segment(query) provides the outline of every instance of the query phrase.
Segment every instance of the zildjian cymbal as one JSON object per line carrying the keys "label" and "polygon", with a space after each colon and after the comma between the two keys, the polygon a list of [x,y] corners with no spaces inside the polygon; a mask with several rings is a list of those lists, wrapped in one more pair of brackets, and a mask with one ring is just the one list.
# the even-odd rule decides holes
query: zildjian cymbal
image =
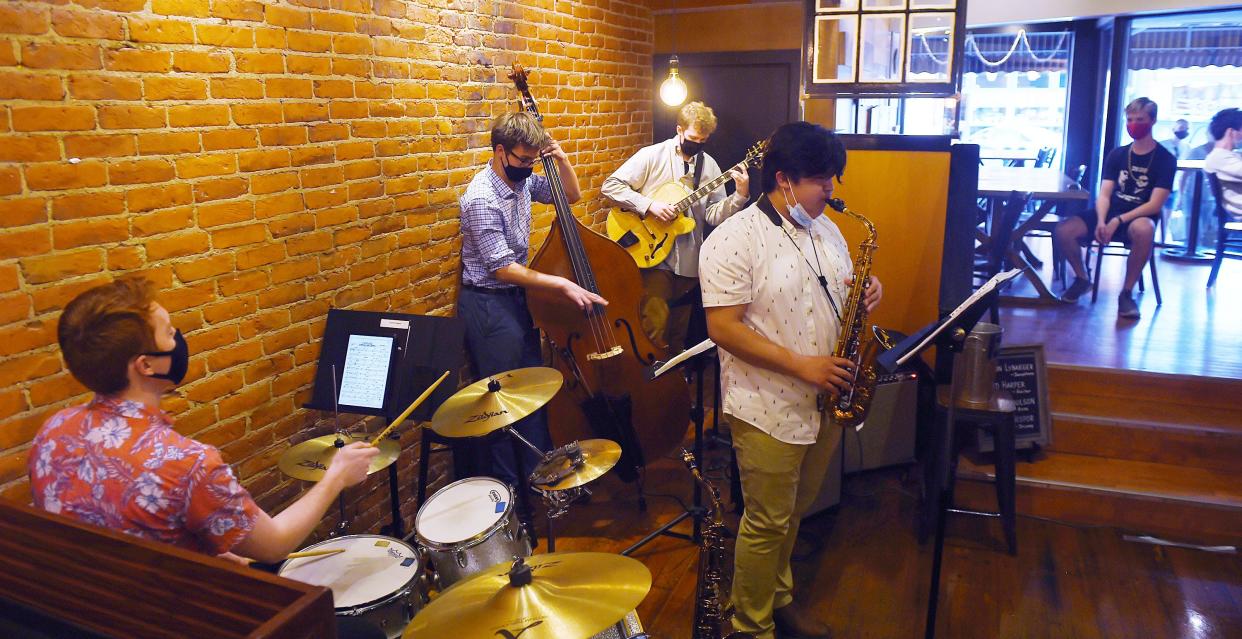
{"label": "zildjian cymbal", "polygon": [[439,407],[432,419],[431,428],[440,435],[453,438],[482,436],[509,425],[531,414],[550,401],[563,384],[563,376],[555,369],[543,367],[531,367],[508,371],[475,382],[459,390]]}
{"label": "zildjian cymbal", "polygon": [[549,454],[549,459],[539,464],[530,477],[532,485],[545,490],[563,490],[584,485],[603,475],[615,466],[621,455],[622,449],[617,443],[607,439],[589,439],[576,442],[556,450]]}
{"label": "zildjian cymbal", "polygon": [[449,588],[417,614],[403,634],[403,639],[420,639],[442,637],[520,637],[524,639],[559,639],[594,636],[636,608],[651,588],[651,573],[641,562],[622,555],[590,552],[562,553],[536,555],[516,561],[512,566],[507,562],[495,565]]}
{"label": "zildjian cymbal", "polygon": [[[281,471],[290,477],[306,481],[320,481],[338,449],[335,445],[338,435],[330,434],[302,442],[288,449],[281,457],[278,464]],[[368,470],[368,475],[384,469],[396,460],[400,452],[400,445],[398,441],[384,438],[378,445],[381,453],[371,461]],[[359,441],[368,441],[365,435],[341,436],[345,445]]]}

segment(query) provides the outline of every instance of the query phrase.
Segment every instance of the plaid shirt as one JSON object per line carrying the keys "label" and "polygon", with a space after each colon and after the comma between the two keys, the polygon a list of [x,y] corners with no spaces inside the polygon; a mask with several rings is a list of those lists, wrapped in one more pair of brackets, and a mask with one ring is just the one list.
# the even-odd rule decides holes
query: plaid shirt
{"label": "plaid shirt", "polygon": [[28,462],[34,505],[50,512],[66,515],[91,524],[209,554],[224,553],[243,540],[254,526],[260,510],[215,448],[176,433],[165,413],[140,404],[96,395],[88,404],[61,410],[47,421],[35,438]]}
{"label": "plaid shirt", "polygon": [[463,236],[461,261],[463,282],[468,285],[490,288],[503,288],[511,286],[498,280],[491,274],[512,263],[527,265],[531,224],[531,200],[547,204],[552,203],[552,193],[548,180],[543,176],[533,174],[514,189],[510,188],[489,164],[476,174],[459,200],[461,229]]}

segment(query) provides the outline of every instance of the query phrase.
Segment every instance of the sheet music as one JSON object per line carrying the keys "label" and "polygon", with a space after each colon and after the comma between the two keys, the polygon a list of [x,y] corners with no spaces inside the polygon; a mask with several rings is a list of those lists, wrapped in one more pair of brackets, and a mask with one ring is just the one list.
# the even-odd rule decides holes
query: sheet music
{"label": "sheet music", "polygon": [[926,337],[914,348],[910,350],[896,362],[898,366],[903,365],[922,350],[942,332],[944,328],[952,324],[953,320],[978,300],[1001,285],[1022,273],[1022,269],[1011,269],[1011,270],[998,273],[973,293],[946,317],[942,319],[938,328]]}
{"label": "sheet music", "polygon": [[716,346],[715,342],[710,339],[706,339],[693,347],[684,351],[671,359],[656,369],[653,374],[652,378],[658,377],[668,370],[672,369],[681,363],[690,358],[707,351]]}
{"label": "sheet music", "polygon": [[393,338],[389,337],[351,334],[349,338],[339,394],[339,404],[379,409],[383,408],[386,386],[392,351]]}

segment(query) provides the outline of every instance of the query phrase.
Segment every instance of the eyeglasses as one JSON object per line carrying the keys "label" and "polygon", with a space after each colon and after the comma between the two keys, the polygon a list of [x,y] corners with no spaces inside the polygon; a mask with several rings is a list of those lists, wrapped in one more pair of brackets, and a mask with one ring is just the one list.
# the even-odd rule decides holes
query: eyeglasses
{"label": "eyeglasses", "polygon": [[506,150],[506,154],[517,159],[516,165],[523,168],[532,167],[539,160],[539,156],[527,158],[519,155],[508,150]]}

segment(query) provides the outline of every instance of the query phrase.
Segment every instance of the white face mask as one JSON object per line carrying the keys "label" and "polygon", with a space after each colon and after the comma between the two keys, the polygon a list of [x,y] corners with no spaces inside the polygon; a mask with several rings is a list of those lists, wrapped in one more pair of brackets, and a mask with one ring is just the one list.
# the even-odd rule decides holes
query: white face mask
{"label": "white face mask", "polygon": [[[788,213],[791,219],[798,225],[804,229],[808,230],[812,229],[814,222],[800,202],[799,203],[793,195],[792,187],[787,195],[782,186],[782,194],[786,200]],[[788,203],[793,202],[793,204]]]}

